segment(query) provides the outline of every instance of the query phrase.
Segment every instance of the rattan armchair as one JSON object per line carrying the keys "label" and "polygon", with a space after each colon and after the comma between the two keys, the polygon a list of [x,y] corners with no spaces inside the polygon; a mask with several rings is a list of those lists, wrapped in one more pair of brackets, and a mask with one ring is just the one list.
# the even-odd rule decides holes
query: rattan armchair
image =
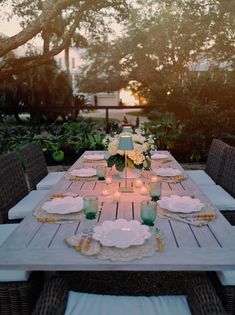
{"label": "rattan armchair", "polygon": [[22,149],[25,167],[28,178],[29,186],[30,190],[38,189],[45,190],[49,190],[61,179],[65,172],[52,172],[48,174],[47,166],[40,141],[36,141],[29,144],[25,145]]}
{"label": "rattan armchair", "polygon": [[[208,278],[204,273],[162,272],[76,272],[69,275],[64,274],[50,279],[44,288],[36,305],[33,315],[61,315],[65,313],[69,290],[99,294],[120,295],[130,295],[134,296],[143,295],[147,296],[166,295],[187,295],[188,299],[188,303],[192,314],[197,315],[224,315],[226,313]],[[109,311],[111,315],[112,310]]]}
{"label": "rattan armchair", "polygon": [[33,191],[29,192],[27,184],[22,167],[21,162],[19,158],[16,153],[14,152],[0,156],[0,219],[0,223],[7,223],[5,222],[13,223],[21,221],[27,214],[33,210],[36,206],[48,193],[46,190],[42,191]]}
{"label": "rattan armchair", "polygon": [[24,197],[28,194],[28,189],[27,185],[21,165],[21,163],[16,153],[3,154],[5,155],[0,156],[0,201],[1,199],[0,206],[0,223],[6,223],[8,219],[8,210],[20,201]]}

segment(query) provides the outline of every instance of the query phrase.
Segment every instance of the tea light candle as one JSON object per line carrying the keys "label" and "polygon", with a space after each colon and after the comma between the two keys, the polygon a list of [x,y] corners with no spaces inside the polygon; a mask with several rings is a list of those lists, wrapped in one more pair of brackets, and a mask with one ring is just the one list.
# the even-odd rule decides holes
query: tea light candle
{"label": "tea light candle", "polygon": [[157,182],[158,181],[158,177],[157,176],[153,176],[151,179],[151,182]]}
{"label": "tea light candle", "polygon": [[102,195],[105,196],[109,195],[109,190],[108,189],[104,189],[102,192]]}
{"label": "tea light candle", "polygon": [[108,176],[107,176],[105,180],[106,184],[111,184],[112,182],[112,177]]}
{"label": "tea light candle", "polygon": [[143,195],[147,195],[148,193],[148,189],[144,186],[140,189],[140,193]]}
{"label": "tea light candle", "polygon": [[135,179],[135,185],[138,189],[139,188],[143,186],[143,184],[142,180],[137,179],[136,181]]}
{"label": "tea light candle", "polygon": [[115,201],[118,201],[116,202],[120,201],[121,195],[122,194],[118,191],[115,191],[113,196]]}

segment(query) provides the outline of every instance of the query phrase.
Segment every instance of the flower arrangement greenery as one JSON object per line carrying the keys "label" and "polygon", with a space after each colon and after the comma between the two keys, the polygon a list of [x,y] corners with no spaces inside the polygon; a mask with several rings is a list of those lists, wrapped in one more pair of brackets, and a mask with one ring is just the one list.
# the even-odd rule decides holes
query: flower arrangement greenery
{"label": "flower arrangement greenery", "polygon": [[[140,169],[144,168],[149,169],[151,165],[151,150],[155,150],[154,139],[153,135],[145,136],[144,130],[136,129],[134,133],[131,134],[134,146],[134,150],[130,151],[126,151],[127,159],[127,163],[128,167]],[[104,138],[103,143],[106,147],[110,156],[108,157],[107,162],[108,167],[111,167],[115,165],[116,169],[121,172],[124,170],[125,164],[125,160],[124,151],[118,150],[118,147],[120,135],[130,135],[130,133],[123,132],[123,133],[112,136],[108,135]]]}

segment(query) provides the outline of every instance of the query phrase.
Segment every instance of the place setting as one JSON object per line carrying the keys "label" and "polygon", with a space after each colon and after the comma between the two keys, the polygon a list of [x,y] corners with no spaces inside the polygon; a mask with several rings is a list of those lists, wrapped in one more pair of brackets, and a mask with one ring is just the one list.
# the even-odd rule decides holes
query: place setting
{"label": "place setting", "polygon": [[158,215],[160,218],[173,219],[186,223],[197,226],[202,226],[207,224],[208,222],[216,219],[216,215],[215,208],[211,205],[207,203],[206,204],[202,203],[199,199],[189,196],[170,195],[172,196],[166,196],[157,201],[158,207]]}
{"label": "place setting", "polygon": [[66,179],[72,181],[82,181],[86,180],[87,181],[93,181],[97,180],[97,171],[95,167],[78,167],[68,172],[67,176],[66,174]]}
{"label": "place setting", "polygon": [[164,246],[160,230],[141,223],[140,221],[132,220],[118,219],[114,221],[105,221],[98,225],[96,225],[92,228],[81,232],[66,239],[66,243],[82,254],[88,256],[92,256],[102,260],[109,260],[115,262],[119,261],[126,262],[151,256],[157,251],[161,252],[164,250]]}
{"label": "place setting", "polygon": [[83,163],[87,163],[90,164],[88,163],[94,164],[94,163],[96,164],[105,163],[105,157],[104,153],[88,153],[90,154],[85,154],[83,157]]}
{"label": "place setting", "polygon": [[187,177],[181,170],[175,168],[167,167],[162,167],[160,168],[152,169],[149,171],[143,171],[143,175],[148,178],[151,179],[157,176],[159,180],[163,181],[161,182],[175,183],[179,183],[184,180],[188,178]]}
{"label": "place setting", "polygon": [[170,162],[173,160],[169,157],[170,156],[164,153],[155,152],[155,154],[154,152],[151,156],[151,160],[154,161],[156,161],[160,163],[161,164],[165,164]]}

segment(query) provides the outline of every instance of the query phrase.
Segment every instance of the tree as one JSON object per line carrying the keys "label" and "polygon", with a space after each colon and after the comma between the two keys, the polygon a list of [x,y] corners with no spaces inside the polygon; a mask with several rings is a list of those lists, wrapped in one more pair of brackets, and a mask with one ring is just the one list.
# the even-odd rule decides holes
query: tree
{"label": "tree", "polygon": [[[12,50],[26,43],[38,34],[44,35],[44,50],[42,54],[35,56],[31,56],[18,59],[9,58],[0,64],[0,77],[2,80],[8,78],[13,74],[16,74],[33,67],[50,62],[52,58],[68,46],[71,42],[72,37],[75,33],[81,38],[89,38],[92,33],[97,35],[101,28],[107,23],[107,19],[115,20],[119,21],[125,17],[128,11],[128,8],[125,0],[100,0],[96,1],[88,0],[36,0],[24,0],[20,2],[16,0],[12,0],[13,14],[17,14],[23,18],[24,24],[23,30],[14,36],[3,39],[0,43],[0,57],[3,57]],[[59,35],[54,31],[52,27],[58,18],[64,24]],[[57,39],[52,42],[52,32]],[[1,0],[3,5],[8,0]]]}
{"label": "tree", "polygon": [[[166,0],[159,2],[152,0],[138,0],[136,8],[132,9],[129,21],[126,22],[126,35],[111,44],[107,44],[106,39],[101,43],[94,45],[93,49],[88,50],[90,66],[84,69],[84,76],[78,79],[82,87],[82,79],[86,80],[86,86],[92,86],[92,82],[100,82],[95,88],[102,86],[102,82],[109,82],[109,89],[111,90],[112,77],[118,77],[121,84],[131,82],[132,90],[141,92],[150,101],[154,100],[160,89],[170,93],[168,83],[176,80],[182,87],[185,79],[189,73],[189,65],[197,62],[201,59],[206,59],[211,62],[211,68],[216,68],[221,62],[226,60],[230,68],[234,65],[235,29],[234,6],[229,5],[229,1],[202,0],[198,1],[187,0],[175,1]],[[117,86],[113,85],[113,91]]]}

